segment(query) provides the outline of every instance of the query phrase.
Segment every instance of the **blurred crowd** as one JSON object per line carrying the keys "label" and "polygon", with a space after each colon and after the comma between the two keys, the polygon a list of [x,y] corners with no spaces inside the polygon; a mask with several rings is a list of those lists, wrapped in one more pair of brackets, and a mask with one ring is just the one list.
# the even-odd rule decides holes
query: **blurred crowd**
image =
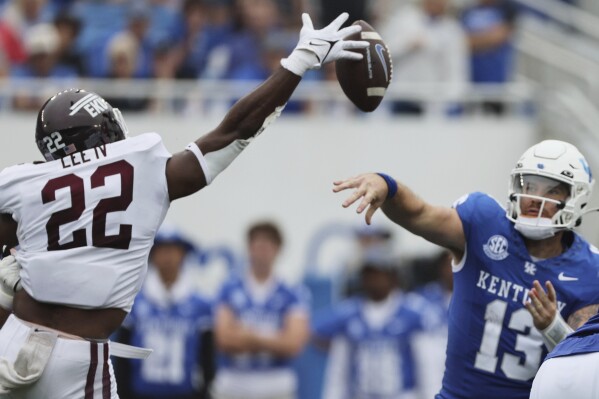
{"label": "blurred crowd", "polygon": [[[469,82],[498,84],[510,81],[513,75],[514,31],[518,9],[512,0],[376,0],[130,0],[0,0],[0,76],[15,78],[43,78],[61,81],[65,86],[78,77],[124,79],[202,79],[263,80],[294,47],[301,24],[300,13],[306,11],[312,15],[316,26],[324,26],[342,11],[350,12],[350,21],[364,19],[376,27],[388,44],[394,63],[394,82],[401,84],[443,84],[443,90],[434,94],[445,99],[441,111],[453,115],[464,111],[458,100]],[[102,93],[113,105],[125,111],[142,111],[153,107],[152,101],[143,97],[111,97],[110,93]],[[390,106],[395,113],[420,114],[430,111],[417,97],[413,100],[397,101]],[[24,90],[11,101],[14,109],[37,110],[42,99]],[[306,79],[335,79],[334,67],[307,75]],[[485,111],[501,114],[504,107],[498,101],[482,104]],[[305,103],[290,104],[291,111],[307,111],[310,106]]]}
{"label": "blurred crowd", "polygon": [[[227,271],[217,283],[201,277],[197,272],[211,262],[200,255],[202,251],[179,230],[163,226],[151,252],[147,278],[123,327],[113,339],[121,342],[154,349],[147,360],[114,359],[119,394],[122,399],[189,399],[193,398],[238,399],[345,399],[349,398],[410,399],[430,398],[439,389],[444,368],[447,311],[452,289],[450,255],[439,250],[426,257],[408,260],[396,257],[392,232],[382,227],[354,229],[350,234],[351,253],[336,272],[326,277],[306,278],[299,284],[288,284],[277,270],[277,257],[285,241],[280,226],[270,221],[259,221],[249,226],[246,233],[246,252],[237,263],[230,256]],[[206,290],[206,285],[217,285],[216,290]]]}

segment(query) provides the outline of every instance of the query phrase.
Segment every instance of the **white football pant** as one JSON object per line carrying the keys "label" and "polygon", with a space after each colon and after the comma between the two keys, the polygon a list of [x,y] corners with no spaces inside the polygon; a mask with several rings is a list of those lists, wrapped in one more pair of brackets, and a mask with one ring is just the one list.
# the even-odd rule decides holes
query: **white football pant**
{"label": "white football pant", "polygon": [[[118,399],[115,378],[109,355],[109,344],[62,338],[58,337],[49,359],[39,379],[35,382],[27,386],[13,390],[7,394],[0,394],[1,399]],[[25,344],[33,329],[25,324],[12,314],[0,331],[0,357],[8,360],[8,364],[14,363],[20,350]]]}

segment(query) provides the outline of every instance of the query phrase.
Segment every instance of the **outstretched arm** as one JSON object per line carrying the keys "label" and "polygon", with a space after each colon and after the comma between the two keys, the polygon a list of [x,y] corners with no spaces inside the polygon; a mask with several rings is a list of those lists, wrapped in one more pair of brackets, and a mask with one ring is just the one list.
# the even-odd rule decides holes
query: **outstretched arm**
{"label": "outstretched arm", "polygon": [[406,186],[388,176],[389,183],[377,173],[368,173],[344,180],[334,182],[333,192],[354,189],[353,193],[342,203],[345,208],[355,203],[360,202],[356,210],[359,214],[366,210],[366,221],[369,225],[373,215],[380,207],[391,220],[413,233],[422,237],[431,242],[451,250],[457,260],[461,259],[465,250],[465,237],[461,221],[456,210],[451,208],[434,206],[424,201],[415,194]]}
{"label": "outstretched arm", "polygon": [[300,81],[303,74],[309,69],[319,68],[323,64],[340,59],[361,59],[363,55],[348,50],[368,47],[368,42],[342,40],[346,37],[360,31],[361,27],[355,26],[339,29],[347,19],[349,14],[344,13],[324,29],[315,30],[308,14],[302,14],[303,23],[298,44],[289,57],[281,60],[282,67],[276,71],[262,84],[252,92],[241,99],[233,106],[218,127],[188,146],[186,151],[175,154],[167,163],[166,172],[170,199],[172,200],[189,195],[203,188],[233,161],[238,154],[278,116]]}

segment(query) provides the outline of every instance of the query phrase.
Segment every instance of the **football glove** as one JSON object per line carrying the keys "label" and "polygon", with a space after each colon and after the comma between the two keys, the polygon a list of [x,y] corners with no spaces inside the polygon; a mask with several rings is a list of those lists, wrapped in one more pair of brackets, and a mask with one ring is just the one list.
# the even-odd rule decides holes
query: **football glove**
{"label": "football glove", "polygon": [[22,289],[20,274],[21,267],[14,256],[10,255],[3,258],[0,262],[0,306],[8,310],[12,309],[12,300],[15,292]]}
{"label": "football glove", "polygon": [[369,43],[364,41],[343,40],[344,38],[361,31],[361,26],[354,25],[341,29],[340,28],[350,15],[343,13],[339,16],[325,28],[318,30],[314,29],[310,16],[306,12],[302,16],[303,26],[300,32],[300,37],[296,47],[288,57],[281,60],[281,64],[284,68],[301,77],[307,70],[320,68],[323,64],[341,59],[361,60],[364,56],[357,52],[347,51],[353,49],[362,49],[368,47]]}

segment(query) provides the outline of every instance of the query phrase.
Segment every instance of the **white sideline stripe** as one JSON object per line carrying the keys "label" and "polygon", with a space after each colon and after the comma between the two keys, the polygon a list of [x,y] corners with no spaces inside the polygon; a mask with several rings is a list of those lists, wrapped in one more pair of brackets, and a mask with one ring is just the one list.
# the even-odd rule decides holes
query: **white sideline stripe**
{"label": "white sideline stripe", "polygon": [[376,32],[361,32],[361,39],[364,40],[382,40],[381,36]]}
{"label": "white sideline stripe", "polygon": [[95,94],[89,94],[80,100],[70,108],[72,113],[68,114],[71,116],[75,114],[82,108],[87,104],[96,99],[100,97],[99,96]]}
{"label": "white sideline stripe", "polygon": [[367,96],[371,97],[372,96],[380,96],[380,97],[384,96],[386,92],[386,88],[382,87],[369,87],[371,88],[367,88]]}

